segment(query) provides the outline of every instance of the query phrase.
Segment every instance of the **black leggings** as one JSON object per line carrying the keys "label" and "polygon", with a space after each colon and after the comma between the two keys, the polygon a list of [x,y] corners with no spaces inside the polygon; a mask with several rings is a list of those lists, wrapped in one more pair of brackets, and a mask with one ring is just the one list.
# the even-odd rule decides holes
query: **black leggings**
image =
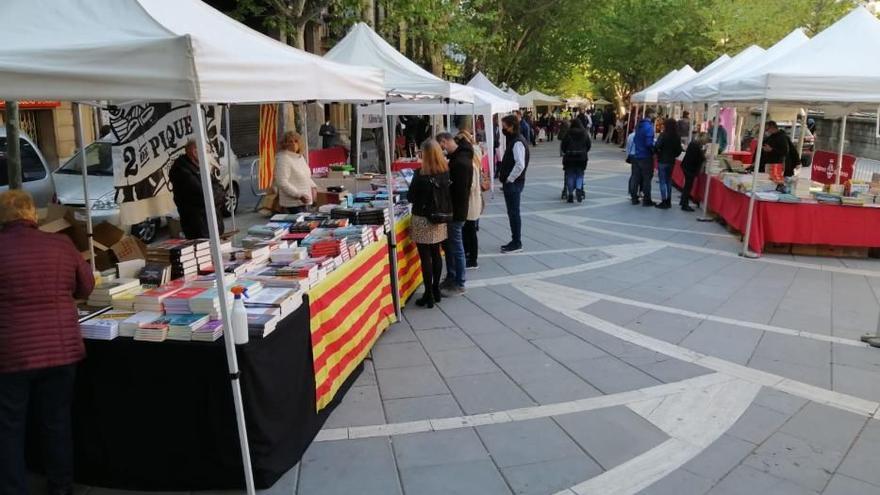
{"label": "black leggings", "polygon": [[439,294],[440,290],[440,283],[443,266],[443,260],[440,250],[441,242],[434,244],[417,244],[417,248],[421,264],[424,285],[426,293]]}
{"label": "black leggings", "polygon": [[477,233],[479,229],[478,219],[473,221],[469,220],[465,222],[463,229],[463,241],[466,261],[472,263],[476,263],[478,255],[478,235]]}

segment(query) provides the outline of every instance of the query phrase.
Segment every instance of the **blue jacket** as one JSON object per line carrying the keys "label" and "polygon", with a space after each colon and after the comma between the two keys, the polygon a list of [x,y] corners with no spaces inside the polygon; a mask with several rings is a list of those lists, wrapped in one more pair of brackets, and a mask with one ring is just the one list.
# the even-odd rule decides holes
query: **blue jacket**
{"label": "blue jacket", "polygon": [[639,122],[635,132],[634,144],[635,152],[634,157],[637,159],[644,159],[653,157],[654,136],[654,125],[652,121],[648,119],[644,119]]}
{"label": "blue jacket", "polygon": [[531,126],[527,123],[525,119],[520,120],[520,134],[525,137],[527,141],[531,141],[532,133]]}

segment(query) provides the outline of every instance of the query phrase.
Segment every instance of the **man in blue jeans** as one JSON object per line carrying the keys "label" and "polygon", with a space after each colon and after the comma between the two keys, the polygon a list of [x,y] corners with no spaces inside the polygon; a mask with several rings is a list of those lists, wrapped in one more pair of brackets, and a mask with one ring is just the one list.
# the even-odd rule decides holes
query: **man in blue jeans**
{"label": "man in blue jeans", "polygon": [[521,232],[520,198],[524,187],[526,172],[529,161],[529,147],[525,137],[520,134],[519,127],[515,117],[509,115],[502,118],[502,129],[506,138],[506,148],[499,169],[499,177],[501,181],[511,230],[512,241],[500,248],[503,253],[522,251]]}
{"label": "man in blue jeans", "polygon": [[630,179],[629,190],[633,206],[639,204],[638,193],[640,188],[642,193],[642,206],[649,207],[655,206],[651,198],[652,183],[654,168],[654,119],[655,111],[650,108],[645,111],[645,118],[640,121],[636,129],[633,144],[634,151],[633,158],[634,162],[633,173]]}
{"label": "man in blue jeans", "polygon": [[450,193],[453,209],[453,221],[447,224],[447,238],[444,249],[446,253],[447,276],[442,287],[446,296],[461,295],[465,293],[465,279],[466,265],[462,232],[467,216],[470,198],[470,192],[473,180],[473,162],[474,150],[467,141],[456,141],[452,135],[444,132],[437,135],[436,140],[444,150],[449,161],[450,187]]}

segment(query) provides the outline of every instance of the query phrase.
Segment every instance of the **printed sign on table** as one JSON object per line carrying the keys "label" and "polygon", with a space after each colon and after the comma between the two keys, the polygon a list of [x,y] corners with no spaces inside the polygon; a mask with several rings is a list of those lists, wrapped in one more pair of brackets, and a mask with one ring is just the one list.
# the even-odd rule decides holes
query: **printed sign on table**
{"label": "printed sign on table", "polygon": [[[811,179],[816,182],[827,184],[831,184],[835,183],[835,177],[837,166],[837,153],[819,150],[814,153],[812,163]],[[853,177],[855,165],[856,157],[849,154],[843,154],[843,162],[840,174],[840,183],[844,184]]]}

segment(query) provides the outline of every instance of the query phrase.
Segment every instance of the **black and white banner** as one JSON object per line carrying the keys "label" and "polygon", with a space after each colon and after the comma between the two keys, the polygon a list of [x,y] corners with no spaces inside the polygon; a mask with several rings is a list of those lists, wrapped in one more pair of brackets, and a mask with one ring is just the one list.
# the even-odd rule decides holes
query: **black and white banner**
{"label": "black and white banner", "polygon": [[[175,210],[168,172],[175,159],[184,152],[186,142],[194,136],[190,106],[184,103],[138,103],[130,105],[115,107],[109,111],[109,121],[115,141],[113,151],[115,199],[120,208],[120,223],[128,225],[135,224],[150,218],[167,215]],[[218,176],[220,172],[216,159],[220,134],[220,106],[202,106],[206,118],[209,152],[212,158],[212,172]]]}

